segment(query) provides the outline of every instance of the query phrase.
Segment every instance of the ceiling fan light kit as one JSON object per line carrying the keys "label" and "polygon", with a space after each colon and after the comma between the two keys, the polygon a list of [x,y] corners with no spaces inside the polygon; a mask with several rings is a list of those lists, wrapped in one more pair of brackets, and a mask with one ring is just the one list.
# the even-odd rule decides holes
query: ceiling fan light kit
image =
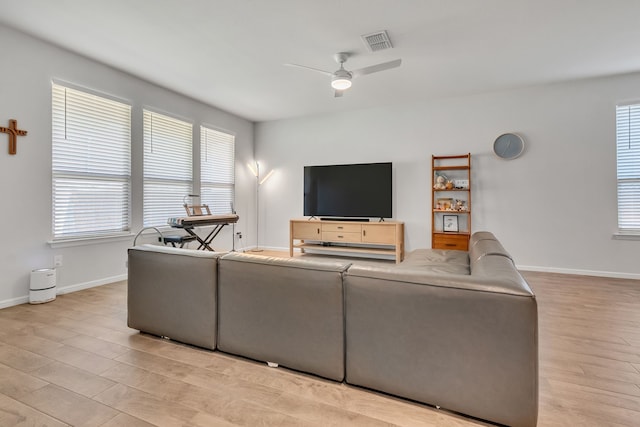
{"label": "ceiling fan light kit", "polygon": [[349,75],[340,76],[338,75],[333,75],[331,85],[333,89],[338,90],[345,90],[351,87],[352,85],[351,76]]}
{"label": "ceiling fan light kit", "polygon": [[346,52],[335,53],[334,57],[335,61],[340,65],[340,69],[334,72],[330,72],[302,65],[289,63],[284,65],[302,68],[321,73],[326,75],[331,76],[331,86],[334,90],[334,97],[341,97],[343,92],[351,87],[353,78],[398,67],[401,65],[401,59],[399,59],[362,68],[357,70],[349,71],[344,68],[344,64],[350,56],[350,54]]}

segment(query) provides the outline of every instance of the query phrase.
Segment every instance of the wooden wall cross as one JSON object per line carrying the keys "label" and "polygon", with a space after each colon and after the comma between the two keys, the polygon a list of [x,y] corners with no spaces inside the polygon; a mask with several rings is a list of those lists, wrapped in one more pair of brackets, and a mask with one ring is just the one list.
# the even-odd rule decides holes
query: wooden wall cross
{"label": "wooden wall cross", "polygon": [[0,132],[9,134],[9,155],[15,155],[17,151],[17,136],[23,136],[27,135],[27,130],[19,130],[17,127],[17,120],[13,119],[9,119],[9,127],[0,127]]}

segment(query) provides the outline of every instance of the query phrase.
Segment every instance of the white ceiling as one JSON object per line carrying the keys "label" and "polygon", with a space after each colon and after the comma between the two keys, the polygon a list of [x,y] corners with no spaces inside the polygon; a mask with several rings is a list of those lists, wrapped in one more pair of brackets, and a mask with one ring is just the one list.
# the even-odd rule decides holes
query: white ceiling
{"label": "white ceiling", "polygon": [[[254,121],[262,121],[462,95],[565,80],[640,71],[640,1],[632,0],[95,0],[0,0],[0,22],[196,99]],[[340,50],[353,53],[345,68],[355,69],[401,57],[402,67],[358,78],[342,98],[334,98],[326,75],[282,65],[296,63],[331,71],[339,68],[331,56]],[[369,54],[359,36],[386,29],[395,48]]]}

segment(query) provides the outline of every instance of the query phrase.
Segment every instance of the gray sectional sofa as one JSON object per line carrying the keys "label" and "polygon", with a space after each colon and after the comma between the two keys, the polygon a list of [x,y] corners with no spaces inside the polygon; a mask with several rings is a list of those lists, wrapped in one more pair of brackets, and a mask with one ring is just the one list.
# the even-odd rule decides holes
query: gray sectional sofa
{"label": "gray sectional sofa", "polygon": [[511,257],[490,232],[472,234],[469,251],[415,250],[399,265],[377,266],[341,261],[273,258],[239,253],[224,254],[148,245],[129,248],[128,323],[130,327],[186,343],[239,355],[406,398],[498,423],[514,426],[535,426],[537,421],[538,390],[537,307],[534,294],[516,269]]}

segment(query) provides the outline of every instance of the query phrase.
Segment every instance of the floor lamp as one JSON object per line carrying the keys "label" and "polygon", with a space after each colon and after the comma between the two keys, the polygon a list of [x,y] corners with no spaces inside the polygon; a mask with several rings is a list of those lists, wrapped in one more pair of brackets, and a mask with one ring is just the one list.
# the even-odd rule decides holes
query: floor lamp
{"label": "floor lamp", "polygon": [[262,250],[259,245],[259,196],[260,188],[271,176],[275,172],[272,170],[268,173],[262,178],[260,178],[260,167],[258,162],[256,160],[255,164],[248,163],[248,167],[254,175],[256,179],[256,247],[250,251],[257,252],[261,252]]}

